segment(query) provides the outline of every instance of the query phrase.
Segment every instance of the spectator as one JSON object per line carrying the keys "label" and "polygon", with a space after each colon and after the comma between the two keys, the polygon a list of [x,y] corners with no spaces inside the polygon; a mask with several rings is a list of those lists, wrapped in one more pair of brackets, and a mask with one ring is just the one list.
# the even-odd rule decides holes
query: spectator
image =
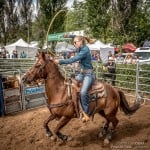
{"label": "spectator", "polygon": [[132,64],[137,64],[139,61],[139,59],[137,55],[135,55],[132,60]]}
{"label": "spectator", "polygon": [[111,58],[112,56],[112,51],[109,51],[108,54],[108,61],[110,56]]}
{"label": "spectator", "polygon": [[105,82],[106,80],[106,78],[111,78],[112,84],[114,86],[115,86],[116,72],[116,65],[114,61],[113,57],[109,57],[108,63],[104,64],[103,69],[103,70],[107,70],[108,72],[107,73],[103,73],[102,76],[104,80]]}
{"label": "spectator", "polygon": [[100,56],[101,55],[97,53],[96,56],[97,61],[100,62],[102,61]]}
{"label": "spectator", "polygon": [[116,59],[116,63],[119,64],[123,64],[124,60],[124,58],[121,53],[119,53],[117,58]]}
{"label": "spectator", "polygon": [[6,53],[6,58],[10,58],[10,55],[8,51]]}
{"label": "spectator", "polygon": [[133,61],[132,57],[132,56],[133,55],[129,54],[125,57],[124,62],[124,64],[132,64],[132,59]]}
{"label": "spectator", "polygon": [[1,51],[2,53],[2,58],[6,58],[6,52],[7,52],[5,48],[6,47],[2,47]]}
{"label": "spectator", "polygon": [[112,57],[115,63],[116,63],[116,55],[114,54],[112,54]]}
{"label": "spectator", "polygon": [[17,50],[13,50],[12,58],[18,58],[18,55]]}
{"label": "spectator", "polygon": [[4,58],[6,58],[6,53],[4,51],[2,54],[3,59]]}
{"label": "spectator", "polygon": [[26,58],[27,56],[27,54],[23,51],[22,53],[21,51],[20,58]]}
{"label": "spectator", "polygon": [[0,52],[0,58],[2,58],[2,52]]}
{"label": "spectator", "polygon": [[96,61],[96,58],[94,53],[91,57],[92,62],[93,61]]}

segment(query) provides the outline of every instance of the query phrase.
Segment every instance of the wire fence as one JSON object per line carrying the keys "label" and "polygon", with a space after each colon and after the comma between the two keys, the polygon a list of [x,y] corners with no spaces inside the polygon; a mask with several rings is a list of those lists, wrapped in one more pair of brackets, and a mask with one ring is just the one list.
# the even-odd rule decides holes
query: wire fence
{"label": "wire fence", "polygon": [[[45,94],[44,83],[41,84],[41,86],[33,85],[29,87],[24,85],[21,81],[21,78],[26,71],[34,64],[36,60],[34,59],[0,59],[0,73],[3,78],[6,78],[10,80],[4,81],[3,79],[2,84],[3,100],[4,102],[6,114],[18,111],[29,109],[43,105],[45,105],[46,96]],[[118,88],[122,90],[129,99],[135,101],[150,100],[150,65],[148,64],[139,63],[135,65],[116,65],[116,71],[115,76],[116,74],[115,84],[114,88]],[[71,76],[80,72],[79,68],[75,68],[70,65],[62,65],[60,68],[61,71],[66,78],[71,77]],[[93,62],[94,69],[97,79],[101,82],[105,82],[102,75],[103,73],[107,73],[102,69],[102,64],[97,62],[95,62],[94,64]],[[110,84],[112,84],[112,79],[108,78],[106,82]],[[6,87],[11,84],[15,87],[7,89],[9,88]],[[14,77],[13,79],[10,77]]]}
{"label": "wire fence", "polygon": [[[116,74],[115,72],[116,77],[115,81],[115,85],[114,87],[118,88],[124,91],[126,95],[135,101],[144,100],[150,100],[150,67],[149,63],[147,64],[140,63],[133,65],[128,64],[122,65],[124,64],[118,65],[116,65]],[[102,75],[107,72],[102,69],[102,64],[97,62],[95,63],[94,64],[94,70],[96,77],[100,82],[104,82],[103,76]],[[76,69],[70,66],[63,66],[63,70],[65,70],[65,74],[68,76],[70,76],[76,72]],[[106,82],[110,84],[112,84],[112,79],[108,77]],[[108,71],[107,73],[109,74]]]}

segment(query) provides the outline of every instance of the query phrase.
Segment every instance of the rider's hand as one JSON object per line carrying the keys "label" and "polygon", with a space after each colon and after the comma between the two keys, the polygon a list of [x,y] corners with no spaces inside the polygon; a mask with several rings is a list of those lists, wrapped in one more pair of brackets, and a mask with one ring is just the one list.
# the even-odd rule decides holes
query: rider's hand
{"label": "rider's hand", "polygon": [[54,62],[57,66],[59,64],[59,60],[58,59],[54,59]]}

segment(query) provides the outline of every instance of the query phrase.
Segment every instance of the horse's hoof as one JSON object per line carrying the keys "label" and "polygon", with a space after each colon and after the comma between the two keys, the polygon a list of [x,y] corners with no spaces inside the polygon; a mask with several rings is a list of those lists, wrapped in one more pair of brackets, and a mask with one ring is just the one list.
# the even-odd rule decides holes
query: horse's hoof
{"label": "horse's hoof", "polygon": [[74,139],[70,136],[68,136],[67,141],[68,142],[73,140]]}
{"label": "horse's hoof", "polygon": [[46,133],[47,138],[48,137],[51,137],[50,134]]}
{"label": "horse's hoof", "polygon": [[56,136],[52,136],[49,138],[53,141],[56,141],[57,139],[57,137]]}
{"label": "horse's hoof", "polygon": [[104,141],[103,145],[106,146],[108,146],[110,142],[109,139],[105,138]]}
{"label": "horse's hoof", "polygon": [[99,133],[98,136],[100,138],[102,138],[106,135],[107,131],[102,128]]}
{"label": "horse's hoof", "polygon": [[105,135],[101,132],[99,132],[98,137],[101,138]]}
{"label": "horse's hoof", "polygon": [[53,136],[54,135],[50,133],[46,133],[46,136],[49,137]]}

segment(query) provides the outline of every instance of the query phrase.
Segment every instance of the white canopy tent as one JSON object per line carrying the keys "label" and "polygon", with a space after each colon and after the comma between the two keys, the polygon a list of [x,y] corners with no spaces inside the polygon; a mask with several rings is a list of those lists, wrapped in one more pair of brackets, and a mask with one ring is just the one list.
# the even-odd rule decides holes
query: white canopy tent
{"label": "white canopy tent", "polygon": [[109,51],[113,52],[111,53],[114,54],[114,47],[111,46],[103,43],[101,41],[97,41],[93,44],[87,44],[87,45],[91,51],[100,51],[100,56],[102,60],[103,63],[106,63],[108,60],[108,55]]}
{"label": "white canopy tent", "polygon": [[27,57],[31,57],[29,58],[34,57],[35,57],[36,53],[38,48],[37,47],[33,47],[33,46],[27,43],[22,39],[19,39],[19,40],[12,44],[8,45],[5,46],[5,49],[9,52],[10,56],[12,56],[13,50],[17,50],[18,54],[18,57],[20,57],[20,54],[24,51],[27,55]]}
{"label": "white canopy tent", "polygon": [[70,44],[65,41],[63,42],[58,42],[56,46],[55,51],[59,53],[60,52],[72,52],[76,50],[74,46]]}

